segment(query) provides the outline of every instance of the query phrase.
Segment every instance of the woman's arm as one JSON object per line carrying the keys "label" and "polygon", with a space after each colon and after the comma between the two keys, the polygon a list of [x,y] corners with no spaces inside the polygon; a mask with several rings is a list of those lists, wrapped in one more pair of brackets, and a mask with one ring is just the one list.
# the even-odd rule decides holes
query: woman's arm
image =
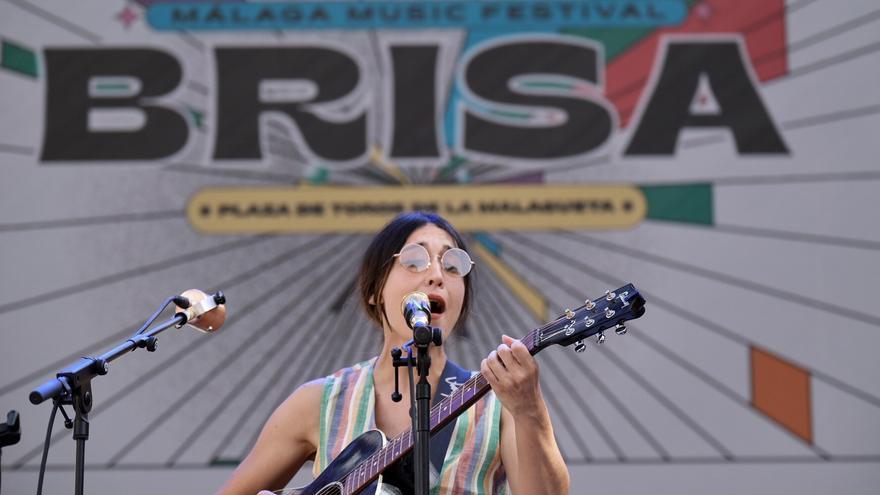
{"label": "woman's arm", "polygon": [[537,362],[522,343],[504,335],[502,345],[481,363],[481,372],[490,384],[504,407],[501,422],[501,457],[513,495],[544,493],[556,495],[569,493],[569,475],[555,438],[548,410],[539,386]]}
{"label": "woman's arm", "polygon": [[252,450],[235,471],[232,476],[217,493],[217,495],[254,495],[261,490],[269,489],[274,490],[283,488],[307,460],[315,455],[318,438],[320,408],[323,391],[323,380],[315,380],[301,386],[275,410],[263,428]]}

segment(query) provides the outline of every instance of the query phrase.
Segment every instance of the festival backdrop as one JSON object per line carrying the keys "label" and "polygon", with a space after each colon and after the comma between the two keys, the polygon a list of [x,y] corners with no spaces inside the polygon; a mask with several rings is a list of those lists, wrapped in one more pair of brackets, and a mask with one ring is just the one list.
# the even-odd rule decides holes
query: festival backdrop
{"label": "festival backdrop", "polygon": [[[875,493],[880,481],[880,327],[873,284],[880,276],[880,231],[876,207],[880,169],[880,7],[875,0],[708,0],[208,2],[145,0],[3,0],[0,14],[0,414],[14,408],[22,413],[22,441],[2,451],[2,489],[13,495],[34,492],[50,404],[29,405],[28,391],[80,356],[100,354],[130,335],[166,297],[192,287],[226,292],[230,317],[221,332],[207,336],[185,329],[163,333],[156,352],[138,351],[112,364],[108,375],[96,379],[85,483],[89,493],[206,493],[218,488],[249,450],[268,415],[297,385],[377,353],[380,336],[363,315],[352,292],[357,264],[371,233],[400,210],[437,210],[464,230],[474,259],[476,303],[465,335],[448,338],[448,354],[473,369],[503,334],[519,335],[606,291],[632,281],[648,298],[647,314],[601,346],[591,341],[583,354],[559,347],[540,353],[541,380],[576,493]],[[45,493],[72,491],[74,444],[59,418],[52,434]]]}

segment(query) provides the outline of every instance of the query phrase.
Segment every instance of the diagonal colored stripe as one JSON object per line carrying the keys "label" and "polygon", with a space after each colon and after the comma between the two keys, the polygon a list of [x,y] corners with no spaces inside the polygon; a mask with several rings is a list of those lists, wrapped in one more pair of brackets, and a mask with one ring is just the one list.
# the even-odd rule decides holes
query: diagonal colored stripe
{"label": "diagonal colored stripe", "polygon": [[547,321],[547,302],[541,293],[522,278],[511,268],[482,244],[478,240],[474,247],[474,252],[495,274],[509,289],[529,310],[535,317],[539,321]]}

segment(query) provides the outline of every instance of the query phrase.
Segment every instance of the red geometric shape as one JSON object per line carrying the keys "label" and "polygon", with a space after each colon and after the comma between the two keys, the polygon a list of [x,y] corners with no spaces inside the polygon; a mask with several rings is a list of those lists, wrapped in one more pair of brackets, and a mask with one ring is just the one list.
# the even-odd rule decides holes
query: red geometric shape
{"label": "red geometric shape", "polygon": [[784,75],[788,72],[785,23],[786,10],[784,0],[707,0],[693,6],[685,21],[676,27],[658,29],[609,63],[606,72],[606,94],[618,110],[621,128],[625,128],[648,81],[657,53],[660,37],[665,34],[686,34],[690,33],[723,34],[739,33],[744,36],[746,47],[759,81],[764,82]]}

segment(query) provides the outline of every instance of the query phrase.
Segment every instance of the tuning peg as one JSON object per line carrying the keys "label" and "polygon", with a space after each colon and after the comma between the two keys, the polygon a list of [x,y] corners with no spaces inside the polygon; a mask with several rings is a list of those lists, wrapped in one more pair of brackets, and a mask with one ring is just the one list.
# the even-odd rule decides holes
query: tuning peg
{"label": "tuning peg", "polygon": [[575,352],[580,353],[585,351],[586,349],[586,344],[582,341],[584,340],[579,340],[575,342],[574,347]]}
{"label": "tuning peg", "polygon": [[606,301],[611,301],[616,297],[616,293],[613,292],[606,289],[605,296]]}
{"label": "tuning peg", "polygon": [[615,311],[609,308],[606,308],[605,313],[605,317],[609,319],[613,317],[615,315]]}
{"label": "tuning peg", "polygon": [[604,344],[606,338],[604,334],[604,332],[599,332],[596,337],[596,343],[599,344]]}
{"label": "tuning peg", "polygon": [[574,319],[575,315],[575,313],[570,309],[566,309],[565,312],[565,317],[570,320]]}
{"label": "tuning peg", "polygon": [[595,307],[595,303],[592,300],[588,299],[585,302],[585,309],[590,310],[591,310]]}
{"label": "tuning peg", "polygon": [[627,330],[626,326],[622,323],[618,323],[615,328],[615,331],[617,335],[622,335],[626,334]]}

